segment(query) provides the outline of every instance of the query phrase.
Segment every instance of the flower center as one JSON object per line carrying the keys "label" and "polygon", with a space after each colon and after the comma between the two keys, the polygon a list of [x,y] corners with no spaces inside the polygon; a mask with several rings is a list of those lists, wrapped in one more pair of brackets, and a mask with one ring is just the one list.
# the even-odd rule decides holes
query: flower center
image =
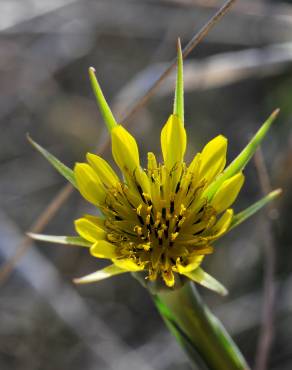
{"label": "flower center", "polygon": [[177,265],[184,266],[189,264],[195,259],[202,259],[205,254],[213,252],[209,244],[208,232],[216,222],[216,212],[201,195],[205,187],[205,181],[196,177],[196,173],[190,168],[186,168],[184,163],[169,171],[163,164],[146,170],[140,170],[126,176],[126,183],[117,183],[115,187],[110,189],[102,210],[106,217],[107,240],[116,245],[119,258],[125,258],[132,259],[135,263],[148,270],[150,279],[156,279],[158,274],[170,274],[177,269]]}

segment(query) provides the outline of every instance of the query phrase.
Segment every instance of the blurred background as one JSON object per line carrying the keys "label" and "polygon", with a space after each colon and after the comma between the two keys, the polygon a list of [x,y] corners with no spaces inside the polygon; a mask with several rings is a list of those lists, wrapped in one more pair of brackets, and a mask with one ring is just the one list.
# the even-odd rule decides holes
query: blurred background
{"label": "blurred background", "polygon": [[[157,79],[176,54],[176,38],[181,37],[183,47],[224,2],[213,0],[0,0],[0,272],[0,370],[100,369],[181,370],[190,369],[186,356],[166,329],[146,291],[129,274],[88,286],[75,286],[71,279],[94,271],[103,266],[103,262],[89,256],[86,250],[31,242],[24,239],[25,232],[31,229],[57,235],[74,235],[73,220],[93,210],[76,192],[65,186],[65,182],[27,142],[26,132],[69,166],[84,159],[85,153],[104,147],[107,133],[96,106],[88,79],[87,68],[94,66],[103,89],[117,117],[122,121],[133,105]],[[229,297],[223,298],[199,288],[202,295],[227,328],[253,367],[259,355],[258,344],[265,318],[266,340],[274,333],[267,369],[292,369],[292,231],[292,191],[292,3],[276,0],[238,0],[234,7],[189,56],[185,63],[185,98],[186,126],[189,136],[188,159],[210,139],[222,132],[229,140],[228,160],[232,160],[253,134],[275,108],[281,108],[281,113],[262,146],[263,158],[258,156],[257,166],[252,160],[246,170],[246,184],[234,207],[239,211],[261,197],[270,188],[284,188],[283,196],[273,206],[257,215],[216,243],[216,253],[205,260],[204,267],[230,290]],[[174,78],[171,74],[146,104],[126,121],[131,132],[135,134],[141,149],[141,155],[145,160],[147,151],[159,151],[159,136],[161,128],[172,110]],[[274,289],[270,282],[274,266],[275,308],[266,298],[264,286]],[[274,312],[274,323],[263,313],[263,307]],[[107,148],[103,155],[111,162],[111,153]]]}

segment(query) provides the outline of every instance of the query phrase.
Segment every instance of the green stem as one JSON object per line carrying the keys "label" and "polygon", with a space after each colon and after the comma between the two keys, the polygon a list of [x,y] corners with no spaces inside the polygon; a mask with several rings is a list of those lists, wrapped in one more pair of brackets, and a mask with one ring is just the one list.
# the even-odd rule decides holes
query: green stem
{"label": "green stem", "polygon": [[173,291],[162,291],[153,296],[155,303],[167,326],[186,351],[192,362],[196,364],[200,370],[249,370],[249,367],[239,350],[222,325],[219,321],[202,301],[196,289],[190,283],[186,283],[183,287]]}

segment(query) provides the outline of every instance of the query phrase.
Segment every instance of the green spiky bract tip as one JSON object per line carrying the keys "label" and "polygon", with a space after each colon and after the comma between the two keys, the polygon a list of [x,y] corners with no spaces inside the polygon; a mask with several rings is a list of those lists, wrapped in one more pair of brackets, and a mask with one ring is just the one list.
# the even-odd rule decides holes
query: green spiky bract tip
{"label": "green spiky bract tip", "polygon": [[27,138],[34,148],[42,154],[48,162],[50,162],[53,167],[64,177],[76,188],[77,188],[76,180],[75,179],[74,172],[53,155],[47,151],[47,150],[37,143],[31,138],[29,134],[27,134]]}
{"label": "green spiky bract tip", "polygon": [[100,111],[109,131],[111,131],[111,129],[117,125],[117,123],[111,110],[104,96],[98,81],[95,74],[95,70],[92,66],[89,69],[89,75],[93,91],[95,95]]}
{"label": "green spiky bract tip", "polygon": [[183,59],[181,45],[180,39],[178,37],[177,44],[177,71],[176,82],[175,95],[174,102],[173,113],[179,117],[183,124],[184,122],[184,92],[183,71]]}
{"label": "green spiky bract tip", "polygon": [[281,109],[276,109],[268,118],[246,146],[236,158],[230,164],[223,172],[220,176],[218,176],[214,182],[205,190],[204,194],[210,201],[214,195],[223,182],[243,170],[254,154],[269,130],[272,124],[278,115]]}
{"label": "green spiky bract tip", "polygon": [[274,200],[281,195],[282,191],[282,189],[276,189],[268,194],[264,197],[247,208],[239,213],[235,215],[230,226],[229,230],[230,230],[236,227],[259,211],[262,208],[269,203]]}

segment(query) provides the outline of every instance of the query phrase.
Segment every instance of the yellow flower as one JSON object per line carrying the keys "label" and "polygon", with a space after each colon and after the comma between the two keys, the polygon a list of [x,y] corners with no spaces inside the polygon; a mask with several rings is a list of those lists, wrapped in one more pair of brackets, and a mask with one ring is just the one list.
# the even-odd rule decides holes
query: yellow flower
{"label": "yellow flower", "polygon": [[[244,182],[242,170],[256,149],[276,116],[276,112],[270,117],[239,156],[224,170],[226,163],[227,139],[221,135],[214,138],[187,164],[184,159],[187,143],[187,135],[184,127],[182,75],[182,56],[179,48],[178,59],[178,70],[174,110],[161,131],[161,145],[163,162],[159,163],[153,153],[148,153],[147,169],[141,166],[138,146],[134,137],[123,127],[116,123],[110,110],[106,103],[92,69],[90,75],[97,99],[111,134],[113,158],[121,171],[122,177],[118,176],[105,160],[93,154],[87,153],[87,163],[77,163],[73,172],[37,144],[32,142],[79,191],[84,198],[99,208],[101,212],[101,217],[87,215],[75,221],[75,228],[80,237],[62,237],[59,242],[86,246],[94,257],[109,259],[113,263],[102,270],[74,281],[81,283],[96,281],[125,272],[135,272],[144,271],[145,277],[150,281],[161,280],[168,287],[175,286],[176,276],[182,275],[222,294],[226,292],[225,288],[199,267],[207,254],[213,253],[215,241],[252,214],[277,195],[279,190],[270,194],[238,215],[230,208],[236,199]],[[57,242],[57,237],[31,235],[37,239]]]}
{"label": "yellow flower", "polygon": [[[184,154],[186,146],[186,133],[180,118],[172,114],[162,130],[161,141],[164,163],[157,163],[154,153],[148,153],[148,169],[141,169],[137,143],[130,133],[118,125],[111,130],[113,156],[127,181],[117,181],[117,176],[107,164],[97,170],[94,165],[99,158],[90,153],[90,164],[77,164],[74,171],[77,184],[80,192],[86,199],[99,206],[103,215],[99,218],[82,218],[75,222],[76,229],[80,236],[92,243],[90,251],[93,256],[110,259],[115,265],[128,271],[146,270],[148,279],[155,280],[161,276],[167,286],[172,287],[175,281],[174,274],[178,273],[188,276],[199,267],[205,255],[213,252],[212,243],[227,231],[232,220],[233,211],[229,208],[236,198],[244,181],[244,176],[241,172],[224,181],[209,202],[203,194],[213,180],[222,172],[226,159],[227,140],[220,135],[208,143],[201,153],[197,154],[188,167],[184,161]],[[112,182],[107,181],[111,178]]]}

